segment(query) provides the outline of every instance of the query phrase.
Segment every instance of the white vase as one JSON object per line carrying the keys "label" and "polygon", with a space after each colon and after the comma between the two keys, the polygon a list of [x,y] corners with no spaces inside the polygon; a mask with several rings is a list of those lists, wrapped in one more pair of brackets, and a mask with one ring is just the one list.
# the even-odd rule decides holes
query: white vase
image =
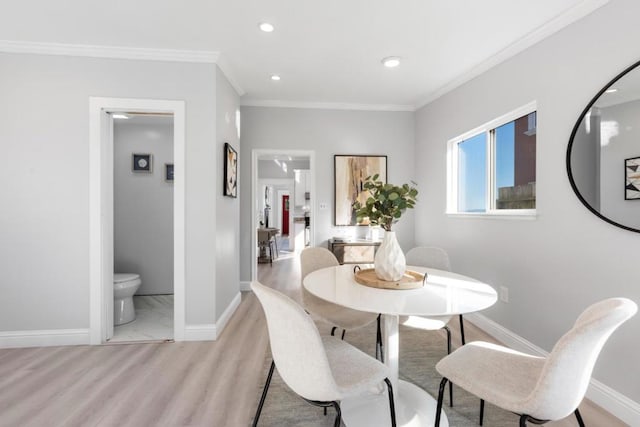
{"label": "white vase", "polygon": [[379,279],[387,281],[395,281],[401,279],[406,270],[406,259],[397,240],[395,232],[390,231],[386,231],[382,242],[375,256],[374,263],[376,275]]}

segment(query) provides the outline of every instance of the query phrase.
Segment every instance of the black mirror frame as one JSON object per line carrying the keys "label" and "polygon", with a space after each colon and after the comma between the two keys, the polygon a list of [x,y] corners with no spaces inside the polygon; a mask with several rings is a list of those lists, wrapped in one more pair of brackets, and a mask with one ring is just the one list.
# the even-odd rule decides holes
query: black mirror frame
{"label": "black mirror frame", "polygon": [[640,229],[638,229],[621,224],[606,217],[591,206],[583,197],[578,189],[573,177],[571,169],[571,153],[575,136],[580,126],[586,115],[591,109],[595,103],[600,97],[607,90],[615,83],[631,71],[639,67],[640,67],[640,61],[637,61],[620,73],[605,85],[591,100],[580,115],[572,130],[567,150],[566,159],[566,165],[567,173],[572,189],[580,201],[595,215],[606,222],[620,228],[633,232],[640,233]]}

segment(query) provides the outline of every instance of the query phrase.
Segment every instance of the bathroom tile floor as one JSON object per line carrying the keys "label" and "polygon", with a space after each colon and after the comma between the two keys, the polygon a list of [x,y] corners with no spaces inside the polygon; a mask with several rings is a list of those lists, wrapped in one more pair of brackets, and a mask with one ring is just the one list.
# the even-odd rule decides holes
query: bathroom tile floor
{"label": "bathroom tile floor", "polygon": [[110,343],[119,342],[142,341],[152,341],[173,340],[173,314],[174,306],[173,295],[151,295],[147,296],[133,296],[136,314],[136,319],[132,322],[114,327],[114,335],[109,341]]}

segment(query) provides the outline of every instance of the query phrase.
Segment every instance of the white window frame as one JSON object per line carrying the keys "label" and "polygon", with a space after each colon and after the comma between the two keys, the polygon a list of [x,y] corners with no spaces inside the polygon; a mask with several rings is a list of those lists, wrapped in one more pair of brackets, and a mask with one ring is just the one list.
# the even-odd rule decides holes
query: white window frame
{"label": "white window frame", "polygon": [[[537,112],[537,102],[533,101],[467,132],[449,140],[447,144],[447,214],[451,216],[499,218],[513,218],[534,219],[536,215],[536,209],[495,209],[495,146],[494,135],[491,131],[503,125],[533,112]],[[485,212],[458,212],[458,149],[459,143],[483,133],[486,137],[487,151],[487,170],[485,187],[486,191]],[[538,174],[538,152],[536,148],[536,178]]]}

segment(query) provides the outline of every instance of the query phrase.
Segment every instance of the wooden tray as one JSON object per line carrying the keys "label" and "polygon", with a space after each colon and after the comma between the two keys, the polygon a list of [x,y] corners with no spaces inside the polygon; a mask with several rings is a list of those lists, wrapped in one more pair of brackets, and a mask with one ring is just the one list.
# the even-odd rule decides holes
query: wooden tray
{"label": "wooden tray", "polygon": [[423,286],[424,275],[414,271],[407,270],[399,281],[388,281],[382,280],[377,277],[373,268],[363,269],[356,271],[354,276],[357,283],[370,287],[385,289],[398,289],[403,290],[419,288]]}

